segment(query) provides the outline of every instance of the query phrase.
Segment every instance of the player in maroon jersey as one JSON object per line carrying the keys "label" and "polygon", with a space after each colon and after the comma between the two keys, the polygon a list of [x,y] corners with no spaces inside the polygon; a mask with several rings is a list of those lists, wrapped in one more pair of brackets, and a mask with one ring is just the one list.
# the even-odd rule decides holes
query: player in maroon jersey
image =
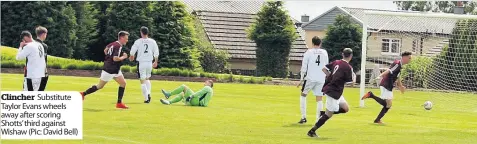
{"label": "player in maroon jersey", "polygon": [[324,86],[323,91],[326,97],[326,107],[327,109],[324,115],[322,115],[318,121],[311,130],[308,131],[307,135],[311,137],[317,137],[316,130],[326,123],[325,122],[335,114],[344,113],[348,112],[349,108],[346,101],[342,95],[344,88],[345,84],[354,82],[355,78],[352,67],[349,63],[351,60],[353,51],[349,48],[345,48],[342,53],[343,59],[334,61],[331,63],[327,64],[323,70],[327,76],[327,79]]}
{"label": "player in maroon jersey", "polygon": [[99,83],[96,85],[94,85],[85,91],[81,92],[83,99],[87,95],[95,92],[100,89],[101,89],[105,86],[107,82],[113,79],[121,86],[118,89],[118,97],[117,101],[116,108],[127,109],[128,107],[122,103],[122,99],[125,91],[126,82],[122,73],[120,69],[123,60],[128,58],[127,52],[122,52],[122,46],[126,44],[128,40],[129,33],[125,31],[120,31],[118,34],[118,40],[107,45],[104,51],[106,55],[105,58],[103,68],[100,79]]}
{"label": "player in maroon jersey", "polygon": [[402,67],[402,65],[408,64],[411,60],[412,56],[412,52],[403,52],[401,55],[401,60],[396,60],[391,64],[390,68],[377,77],[377,79],[381,79],[382,78],[380,85],[381,93],[381,98],[380,98],[376,96],[370,91],[363,96],[362,100],[369,98],[374,98],[377,102],[383,106],[382,110],[380,112],[377,117],[374,121],[374,123],[381,124],[382,124],[381,118],[386,114],[391,107],[392,105],[393,94],[392,92],[395,83],[402,93],[404,93],[405,89],[399,77],[400,72]]}

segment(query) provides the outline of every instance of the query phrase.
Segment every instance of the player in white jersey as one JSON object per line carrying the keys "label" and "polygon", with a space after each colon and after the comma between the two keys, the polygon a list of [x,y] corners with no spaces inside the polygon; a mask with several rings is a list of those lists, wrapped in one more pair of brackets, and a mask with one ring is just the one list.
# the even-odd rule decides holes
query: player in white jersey
{"label": "player in white jersey", "polygon": [[142,92],[145,99],[144,103],[150,103],[151,99],[151,84],[149,80],[151,76],[152,68],[156,68],[158,63],[159,50],[156,41],[148,37],[149,32],[148,28],[144,26],[140,28],[141,36],[143,38],[141,38],[135,41],[130,52],[130,61],[136,60],[137,62],[137,70],[138,78],[140,79]]}
{"label": "player in white jersey", "polygon": [[23,87],[24,91],[37,91],[39,90],[42,78],[45,77],[45,73],[46,65],[45,58],[46,54],[45,54],[43,45],[39,42],[33,41],[31,33],[27,31],[23,31],[21,34],[22,41],[19,48],[18,52],[16,56],[16,60],[21,60],[26,59],[26,63],[24,77],[24,83]]}
{"label": "player in white jersey", "polygon": [[300,121],[297,123],[303,124],[307,122],[306,117],[306,97],[310,90],[314,92],[312,93],[316,96],[317,108],[316,116],[318,120],[321,115],[324,114],[322,98],[323,94],[322,89],[325,82],[326,74],[322,70],[325,66],[325,65],[329,63],[328,55],[327,51],[321,48],[321,39],[316,36],[312,38],[313,48],[307,50],[304,54],[302,62],[300,83],[296,86],[298,87],[302,84],[300,99],[300,111],[302,116]]}

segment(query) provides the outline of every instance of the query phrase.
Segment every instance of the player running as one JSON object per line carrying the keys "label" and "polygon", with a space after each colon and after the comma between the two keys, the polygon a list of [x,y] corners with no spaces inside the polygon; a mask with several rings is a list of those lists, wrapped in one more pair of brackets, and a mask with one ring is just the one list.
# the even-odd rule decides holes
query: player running
{"label": "player running", "polygon": [[[137,60],[137,73],[140,80],[141,85],[142,93],[145,99],[144,103],[150,103],[151,99],[151,84],[149,80],[151,76],[152,68],[156,68],[158,63],[159,50],[156,41],[148,37],[149,32],[148,28],[144,26],[140,28],[141,38],[135,41],[130,52],[130,61]],[[134,56],[137,54],[137,57]]]}
{"label": "player running", "polygon": [[381,81],[380,86],[381,94],[381,98],[380,98],[376,96],[370,91],[363,96],[362,100],[369,98],[374,98],[377,102],[383,106],[382,110],[380,112],[377,117],[374,121],[374,123],[381,124],[382,124],[381,118],[388,112],[392,105],[393,94],[392,92],[395,83],[402,93],[406,92],[405,91],[405,88],[402,83],[400,78],[399,77],[402,66],[403,65],[408,64],[411,60],[412,56],[412,52],[403,52],[401,55],[401,60],[395,60],[388,70],[387,70],[379,75],[376,79],[380,79],[383,78]]}
{"label": "player running", "polygon": [[195,93],[189,88],[185,85],[182,85],[170,92],[163,90],[162,91],[166,98],[167,99],[171,96],[176,95],[178,96],[176,96],[170,100],[169,100],[160,99],[161,103],[166,104],[164,105],[169,105],[173,103],[176,103],[182,100],[186,105],[195,106],[207,107],[213,95],[213,82],[212,80],[209,80],[205,81],[204,86],[202,89]]}
{"label": "player running", "polygon": [[26,59],[26,65],[24,69],[24,83],[23,87],[24,91],[39,91],[41,83],[43,77],[45,77],[46,63],[45,59],[46,55],[44,48],[42,44],[33,40],[31,33],[27,31],[23,31],[21,34],[22,42],[21,42],[16,56],[16,60],[21,60]]}
{"label": "player running", "polygon": [[125,52],[121,52],[122,46],[126,44],[128,40],[129,33],[125,31],[120,31],[118,34],[118,41],[113,42],[107,45],[105,49],[106,54],[104,64],[99,83],[96,85],[94,85],[85,91],[81,93],[83,100],[85,96],[95,92],[100,89],[101,89],[105,86],[107,82],[113,79],[121,86],[118,89],[118,97],[117,101],[116,108],[127,109],[128,107],[122,103],[122,100],[126,86],[126,82],[122,73],[120,69],[123,60],[128,58],[128,56]]}
{"label": "player running", "polygon": [[347,103],[345,99],[342,95],[344,89],[344,85],[351,82],[352,84],[355,80],[355,76],[352,67],[349,63],[352,58],[352,49],[348,48],[345,48],[342,53],[343,59],[334,61],[332,63],[325,65],[327,66],[321,70],[327,75],[327,82],[324,86],[323,91],[326,97],[326,105],[327,109],[325,114],[321,116],[314,126],[308,131],[307,135],[311,137],[317,137],[316,130],[326,123],[325,122],[335,114],[344,113],[348,112],[349,108]]}
{"label": "player running", "polygon": [[[44,52],[45,58],[44,56],[45,61],[45,65],[47,65],[47,55],[48,47],[44,41],[45,41],[47,36],[47,32],[48,32],[46,28],[41,26],[39,26],[35,28],[35,31],[37,38],[34,40],[40,43],[43,47],[44,48]],[[49,76],[47,70],[47,68],[45,68],[45,75],[46,76],[42,77],[39,89],[38,91],[44,91],[46,87],[48,80]]]}
{"label": "player running", "polygon": [[325,80],[326,75],[322,70],[325,65],[329,63],[327,51],[321,48],[321,39],[316,36],[312,38],[312,42],[314,46],[312,49],[307,50],[304,54],[302,62],[300,83],[296,86],[298,87],[302,84],[300,99],[300,111],[302,116],[301,119],[298,123],[303,124],[307,122],[306,115],[306,97],[310,90],[311,90],[316,97],[317,106],[316,117],[316,121],[318,121],[320,115],[324,114],[323,107],[322,97],[323,95],[322,90]]}

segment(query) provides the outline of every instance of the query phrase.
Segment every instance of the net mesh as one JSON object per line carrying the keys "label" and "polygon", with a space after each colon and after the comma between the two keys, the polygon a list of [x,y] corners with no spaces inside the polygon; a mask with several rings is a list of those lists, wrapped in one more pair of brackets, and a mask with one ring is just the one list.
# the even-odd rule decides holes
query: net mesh
{"label": "net mesh", "polygon": [[404,85],[409,89],[416,89],[436,91],[457,92],[477,92],[477,19],[473,18],[466,19],[443,17],[424,17],[413,15],[398,16],[394,15],[388,15],[366,14],[365,17],[367,19],[368,31],[366,44],[367,48],[367,56],[362,59],[367,61],[365,67],[366,73],[365,86],[360,89],[378,88],[380,80],[375,79],[379,74],[389,68],[392,62],[400,59],[400,54],[405,51],[413,52],[413,57],[411,62],[403,67],[400,76]]}

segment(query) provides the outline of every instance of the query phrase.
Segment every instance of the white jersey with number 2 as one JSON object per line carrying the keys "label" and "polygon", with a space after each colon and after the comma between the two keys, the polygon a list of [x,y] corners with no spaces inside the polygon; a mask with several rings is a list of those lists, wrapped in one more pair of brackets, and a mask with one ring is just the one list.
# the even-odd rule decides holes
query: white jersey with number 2
{"label": "white jersey with number 2", "polygon": [[304,54],[302,62],[301,73],[301,80],[306,80],[312,82],[320,82],[324,83],[325,81],[326,76],[324,72],[322,70],[325,66],[325,65],[329,63],[328,54],[326,50],[319,48],[312,48],[307,50]]}
{"label": "white jersey with number 2", "polygon": [[159,50],[156,41],[150,38],[141,38],[137,40],[136,40],[133,45],[129,54],[134,56],[137,52],[136,61],[143,62],[152,62],[154,58],[159,56]]}

